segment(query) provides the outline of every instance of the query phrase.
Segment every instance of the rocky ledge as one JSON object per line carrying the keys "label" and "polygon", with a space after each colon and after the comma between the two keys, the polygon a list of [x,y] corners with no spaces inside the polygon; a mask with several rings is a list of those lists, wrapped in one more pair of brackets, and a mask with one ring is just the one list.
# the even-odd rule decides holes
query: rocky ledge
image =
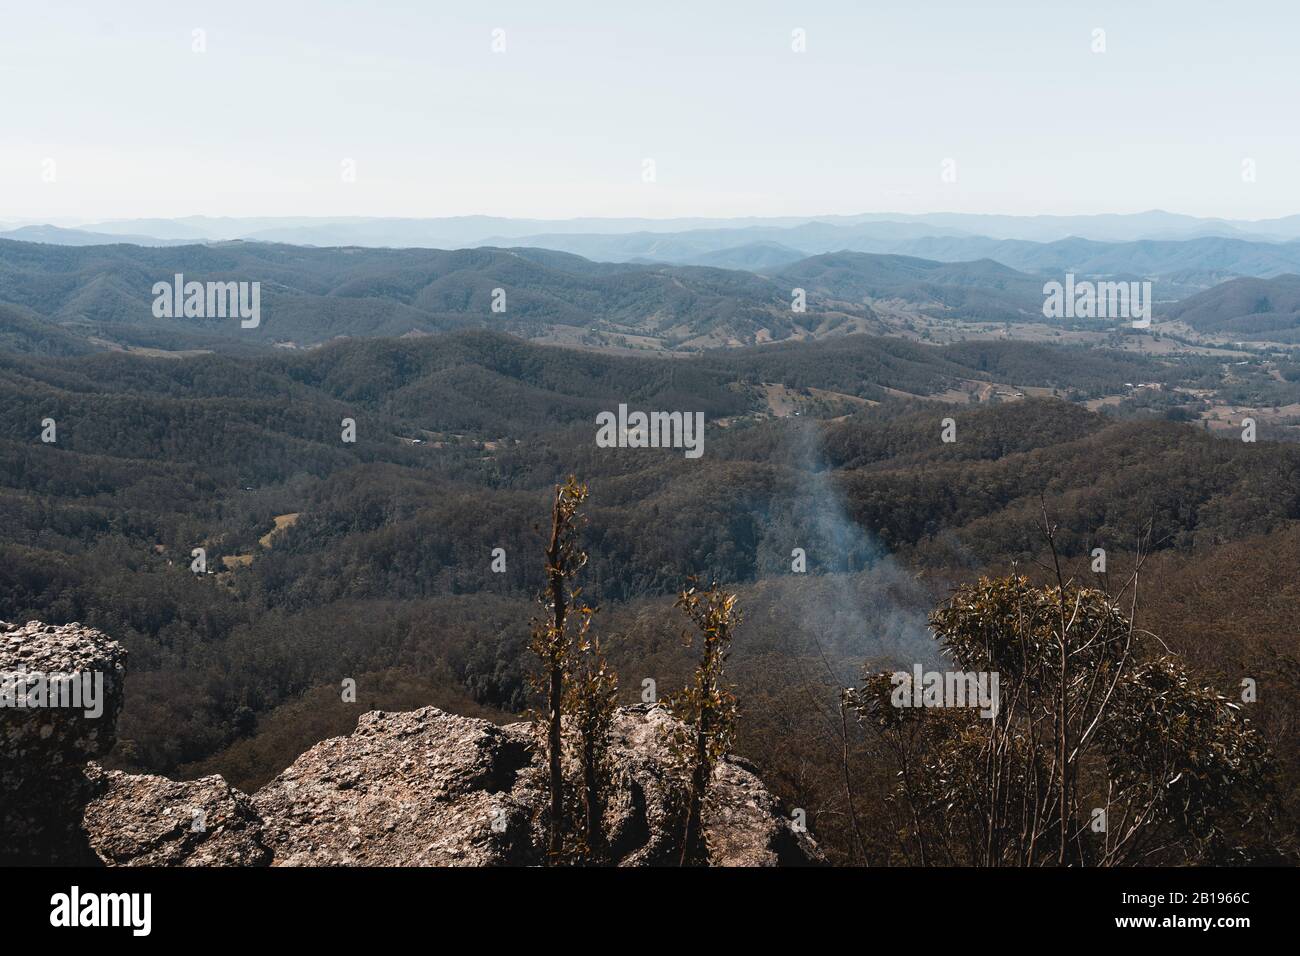
{"label": "rocky ledge", "polygon": [[[189,781],[109,771],[88,760],[107,752],[120,705],[124,652],[103,634],[80,626],[0,625],[0,672],[15,670],[17,660],[41,660],[55,643],[65,652],[84,643],[85,658],[66,657],[69,666],[92,665],[116,675],[104,684],[108,698],[93,734],[62,722],[92,719],[56,709],[0,709],[0,805],[19,791],[26,797],[18,812],[4,814],[0,862],[98,862],[109,865],[465,866],[532,865],[544,862],[536,811],[545,801],[531,727],[523,723],[501,726],[428,707],[408,713],[363,713],[353,734],[319,742],[256,794],[244,794],[217,775]],[[660,707],[621,708],[614,719],[610,754],[613,780],[604,814],[608,859],[619,865],[657,865],[675,863],[681,831],[671,807],[667,742],[676,721]],[[812,839],[795,827],[748,763],[731,757],[716,766],[703,814],[710,866],[811,865],[823,860]],[[61,779],[65,797],[36,814],[51,765],[75,769],[75,787]],[[51,754],[36,754],[32,741],[43,741]]]}
{"label": "rocky ledge", "polygon": [[55,626],[33,622],[19,626],[0,621],[0,861],[35,859],[83,861],[79,811],[89,797],[84,772],[87,761],[106,754],[114,745],[116,720],[123,698],[122,684],[125,673],[125,651],[101,632],[75,624]]}

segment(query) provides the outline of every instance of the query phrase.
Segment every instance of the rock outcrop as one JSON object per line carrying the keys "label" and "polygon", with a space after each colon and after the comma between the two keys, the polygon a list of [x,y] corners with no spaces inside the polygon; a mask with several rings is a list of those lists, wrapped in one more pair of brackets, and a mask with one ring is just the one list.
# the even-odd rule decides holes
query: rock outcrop
{"label": "rock outcrop", "polygon": [[79,823],[79,810],[89,797],[88,783],[83,772],[88,760],[107,754],[115,742],[116,719],[122,705],[126,652],[100,631],[75,624],[56,626],[32,622],[21,626],[0,621],[0,862],[59,859],[71,862],[92,862]]}
{"label": "rock outcrop", "polygon": [[263,824],[249,796],[230,786],[219,774],[190,781],[175,781],[159,776],[106,771],[94,763],[85,769],[92,796],[82,812],[81,821],[89,845],[98,860],[108,865],[154,866],[268,865],[273,856],[262,840]]}
{"label": "rock outcrop", "polygon": [[[541,863],[545,836],[534,824],[536,808],[546,803],[529,725],[520,723],[502,727],[428,707],[407,713],[374,712],[362,716],[353,735],[318,743],[252,798],[265,823],[264,838],[279,865],[512,865]],[[676,863],[680,824],[670,807],[666,743],[673,720],[661,707],[620,709],[613,723],[611,757],[614,774],[605,817],[610,858],[622,866]],[[712,865],[764,866],[806,864],[820,859],[814,843],[792,826],[754,772],[739,761],[726,760],[716,770],[705,806],[704,829]]]}
{"label": "rock outcrop", "polygon": [[[535,811],[545,804],[540,763],[529,724],[496,725],[428,707],[406,713],[363,713],[353,734],[318,742],[266,786],[249,796],[217,776],[187,781],[109,771],[86,761],[107,752],[121,699],[122,651],[102,634],[80,627],[0,626],[0,672],[20,658],[54,664],[53,648],[63,647],[65,664],[113,669],[114,700],[93,732],[65,713],[6,712],[3,720],[5,769],[0,784],[31,799],[45,787],[39,755],[57,749],[72,799],[62,800],[31,839],[10,828],[29,825],[29,818],[5,813],[3,835],[9,861],[84,862],[89,859],[109,865],[462,866],[533,865],[542,863],[545,839]],[[660,707],[642,706],[618,710],[613,726],[610,755],[613,774],[604,817],[608,860],[622,866],[676,863],[681,829],[670,786],[668,741],[676,721]],[[822,862],[814,841],[794,827],[748,764],[729,758],[717,765],[704,809],[704,833],[711,866],[807,865]]]}

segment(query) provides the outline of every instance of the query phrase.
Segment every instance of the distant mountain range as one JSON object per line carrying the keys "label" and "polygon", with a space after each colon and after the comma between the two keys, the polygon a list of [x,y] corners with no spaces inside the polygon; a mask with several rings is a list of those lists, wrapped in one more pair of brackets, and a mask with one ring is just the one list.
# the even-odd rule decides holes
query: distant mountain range
{"label": "distant mountain range", "polygon": [[[792,310],[791,291],[782,281],[745,271],[695,267],[599,263],[551,250],[481,248],[450,251],[411,249],[314,248],[243,242],[151,248],[129,245],[71,247],[0,240],[0,340],[13,349],[61,354],[80,351],[86,342],[103,346],[226,350],[280,345],[311,346],[336,337],[420,335],[466,328],[488,328],[534,338],[592,346],[685,350],[810,336],[847,320],[842,310],[814,303],[805,314]],[[177,273],[187,282],[259,282],[262,320],[256,328],[244,328],[233,318],[159,318],[153,314],[155,283],[171,283]],[[878,331],[865,304],[854,311],[852,331]]]}
{"label": "distant mountain range", "polygon": [[[457,250],[298,246],[263,242],[144,245],[68,245],[0,240],[0,348],[43,354],[75,354],[104,348],[243,351],[274,347],[309,347],[340,337],[399,337],[484,327],[543,342],[618,350],[687,351],[859,333],[929,335],[935,321],[1042,323],[1043,283],[1047,276],[1155,277],[1154,294],[1163,317],[1181,318],[1200,331],[1287,342],[1300,335],[1294,290],[1300,268],[1300,243],[1253,243],[1231,239],[1106,243],[1077,239],[1053,243],[934,236],[905,243],[948,254],[925,257],[840,250],[791,259],[794,248],[766,241],[698,255],[695,264],[600,262],[552,249],[479,247]],[[236,318],[155,317],[153,288],[181,274],[187,282],[258,282],[262,321],[245,329]],[[992,253],[964,262],[946,258],[968,248]],[[1249,269],[1260,273],[1250,284],[1237,278]],[[796,290],[803,290],[804,310],[795,307]]]}
{"label": "distant mountain range", "polygon": [[764,273],[824,253],[852,252],[904,256],[944,262],[993,261],[1025,273],[1054,278],[1073,272],[1077,277],[1154,279],[1156,301],[1171,302],[1240,276],[1267,278],[1300,271],[1300,217],[1251,222],[1200,219],[1163,213],[1145,213],[1132,216],[1060,217],[1011,217],[946,214],[906,217],[850,216],[811,221],[792,219],[686,220],[579,219],[553,222],[473,216],[444,219],[188,219],[111,221],[70,229],[47,225],[28,225],[0,232],[0,238],[75,246],[121,244],[161,246],[238,240],[311,246],[415,249],[526,248],[566,252],[595,262],[709,267]]}
{"label": "distant mountain range", "polygon": [[115,235],[78,229],[72,229],[43,224],[41,225],[28,225],[10,229],[0,229],[0,238],[12,240],[76,246],[121,243],[150,246],[181,244],[193,241],[176,239],[171,240],[161,239],[152,236],[127,234]]}
{"label": "distant mountain range", "polygon": [[[686,351],[794,339],[818,339],[853,332],[890,333],[874,304],[885,302],[892,313],[965,320],[1010,322],[1041,319],[1042,280],[991,261],[948,263],[891,255],[832,253],[780,264],[762,273],[705,266],[597,262],[553,250],[482,248],[459,250],[324,248],[241,242],[151,248],[132,245],[62,246],[0,240],[0,342],[13,350],[73,355],[94,347],[243,350],[275,345],[312,346],[337,337],[409,336],[472,328],[508,331],[526,338],[589,347]],[[178,273],[185,282],[259,281],[262,320],[256,328],[243,328],[237,319],[156,317],[153,313],[155,283],[171,283]],[[749,256],[781,263],[780,250],[760,246]],[[794,306],[798,289],[803,289],[805,309]]]}
{"label": "distant mountain range", "polygon": [[[677,264],[726,264],[730,267],[763,271],[810,256],[833,252],[855,252],[907,256],[945,262],[966,262],[985,258],[1024,272],[1058,278],[1069,271],[1081,277],[1121,277],[1161,279],[1155,295],[1166,300],[1180,298],[1236,276],[1272,276],[1300,270],[1300,241],[1274,242],[1210,236],[1192,239],[1109,242],[1078,238],[1059,239],[1051,242],[950,235],[878,237],[873,229],[849,230],[821,225],[808,225],[786,230],[739,230],[743,235],[721,235],[713,231],[669,235],[642,233],[616,236],[546,235],[524,237],[520,242],[530,246],[558,249],[602,261],[659,262]],[[713,248],[723,242],[739,244]]]}
{"label": "distant mountain range", "polygon": [[1214,236],[1266,241],[1300,240],[1300,215],[1253,221],[1195,217],[1155,210],[1140,213],[1073,216],[1017,216],[950,213],[920,214],[881,213],[792,217],[692,218],[583,218],[547,220],[478,216],[431,218],[331,217],[270,217],[240,218],[195,216],[172,219],[134,219],[76,223],[78,231],[118,237],[151,237],[156,240],[215,241],[238,239],[318,245],[418,246],[450,249],[476,245],[548,245],[534,240],[539,237],[603,237],[642,234],[666,235],[716,233],[714,251],[762,240],[781,242],[808,253],[852,247],[840,245],[817,249],[773,235],[785,232],[791,239],[830,232],[867,238],[900,240],[936,236],[968,236],[1048,242],[1074,237],[1109,242],[1124,242],[1142,239],[1169,240]]}

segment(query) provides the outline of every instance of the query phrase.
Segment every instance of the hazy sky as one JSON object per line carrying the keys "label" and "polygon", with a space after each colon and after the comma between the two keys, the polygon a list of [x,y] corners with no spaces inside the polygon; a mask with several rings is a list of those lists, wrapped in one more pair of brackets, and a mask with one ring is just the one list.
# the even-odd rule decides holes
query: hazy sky
{"label": "hazy sky", "polygon": [[[1200,215],[1258,218],[1300,213],[1300,63],[1295,50],[1300,3],[1025,0],[1021,2],[785,2],[542,2],[294,2],[234,0],[94,3],[0,0],[0,220],[206,215],[318,215],[705,216],[950,211],[1032,213],[1129,212],[1155,208]],[[806,53],[792,51],[793,30],[806,30]],[[1092,52],[1097,27],[1105,30],[1105,53]],[[946,159],[955,160],[956,183],[942,180]],[[1254,160],[1255,182],[1242,181],[1244,160]],[[196,29],[206,31],[206,52],[194,52]],[[655,182],[642,181],[646,159],[654,160]],[[505,52],[491,49],[496,29],[504,31]],[[355,182],[343,181],[343,163],[354,161]]]}

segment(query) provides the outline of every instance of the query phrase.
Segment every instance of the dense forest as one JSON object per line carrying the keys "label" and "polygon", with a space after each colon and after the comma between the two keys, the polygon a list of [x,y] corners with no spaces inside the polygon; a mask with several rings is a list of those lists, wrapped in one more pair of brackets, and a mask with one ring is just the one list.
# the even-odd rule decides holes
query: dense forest
{"label": "dense forest", "polygon": [[[1264,688],[1249,713],[1273,746],[1285,793],[1296,791],[1297,648],[1293,572],[1300,554],[1300,445],[1212,431],[1157,415],[1101,414],[1078,403],[1137,379],[1197,386],[1214,373],[1215,363],[1013,342],[959,343],[941,349],[867,336],[708,353],[687,359],[637,358],[541,346],[495,332],[343,342],[308,352],[152,358],[114,353],[56,358],[0,354],[0,620],[81,621],[109,632],[130,650],[130,673],[115,765],[187,776],[219,771],[246,788],[267,780],[313,741],[350,730],[360,710],[435,705],[506,721],[534,703],[527,680],[529,623],[543,579],[544,523],[555,484],[576,473],[588,484],[584,599],[599,607],[604,646],[632,701],[646,680],[679,687],[693,666],[670,605],[690,575],[720,582],[738,594],[745,613],[729,669],[741,704],[736,747],[809,822],[836,860],[863,858],[846,800],[867,823],[868,862],[895,861],[888,825],[891,776],[866,723],[843,719],[840,691],[861,679],[864,667],[938,660],[927,619],[954,587],[985,573],[1042,574],[1044,514],[1056,527],[1054,543],[1073,578],[1090,581],[1097,547],[1121,576],[1147,551],[1136,619],[1225,694],[1249,676]],[[703,411],[708,425],[701,459],[670,450],[596,447],[595,415],[618,407]],[[1041,388],[1043,398],[952,404],[937,395],[982,380]],[[1282,814],[1268,845],[1294,846],[1294,816]],[[803,402],[777,414],[767,400],[775,383]],[[358,703],[341,704],[337,688],[346,677],[358,680]],[[853,797],[843,789],[846,749]]]}

